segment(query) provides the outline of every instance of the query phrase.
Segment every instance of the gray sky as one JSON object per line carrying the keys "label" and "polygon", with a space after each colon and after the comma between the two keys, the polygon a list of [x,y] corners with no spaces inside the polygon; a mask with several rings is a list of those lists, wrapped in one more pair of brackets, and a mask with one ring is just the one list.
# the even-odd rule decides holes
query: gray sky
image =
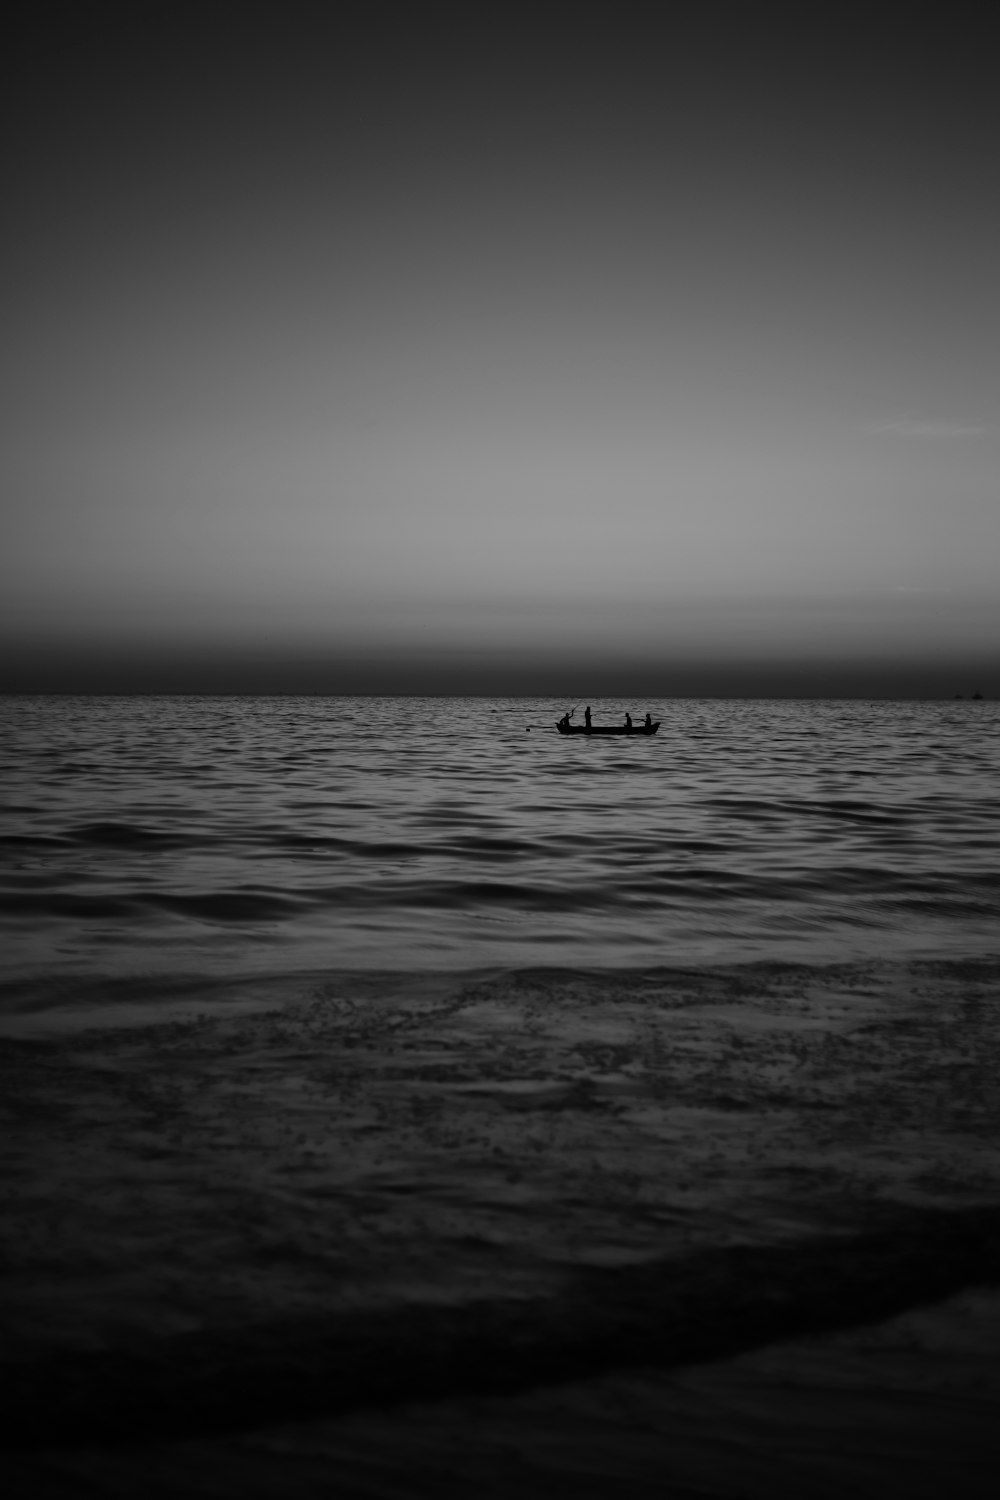
{"label": "gray sky", "polygon": [[573,678],[757,687],[827,683],[841,690],[962,691],[1000,679],[1000,330],[996,96],[982,39],[917,30],[862,34],[837,20],[796,33],[717,6],[700,29],[652,20],[649,8],[469,11],[466,23],[433,9],[371,6],[349,26],[337,7],[243,4],[46,8],[27,16],[5,78],[3,546],[0,550],[0,686],[86,686],[148,686],[539,687]]}

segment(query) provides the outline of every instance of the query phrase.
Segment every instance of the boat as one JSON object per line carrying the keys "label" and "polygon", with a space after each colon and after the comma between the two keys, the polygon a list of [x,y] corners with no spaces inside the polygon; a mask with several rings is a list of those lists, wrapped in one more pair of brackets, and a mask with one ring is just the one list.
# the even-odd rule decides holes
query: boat
{"label": "boat", "polygon": [[567,724],[561,720],[556,722],[556,728],[560,734],[567,734],[589,736],[646,736],[655,735],[659,728],[661,721],[653,721],[648,728],[643,721],[630,727],[624,725],[594,726]]}

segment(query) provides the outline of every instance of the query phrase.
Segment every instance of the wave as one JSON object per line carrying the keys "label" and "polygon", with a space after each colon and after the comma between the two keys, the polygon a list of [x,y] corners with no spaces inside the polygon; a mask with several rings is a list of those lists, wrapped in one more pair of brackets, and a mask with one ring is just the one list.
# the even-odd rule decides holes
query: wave
{"label": "wave", "polygon": [[885,1319],[973,1284],[996,1285],[1000,1246],[1000,1210],[986,1207],[948,1211],[895,1208],[873,1232],[811,1237],[791,1245],[710,1249],[624,1268],[572,1268],[552,1295],[475,1301],[456,1306],[416,1304],[336,1316],[320,1315],[130,1341],[130,1347],[92,1351],[61,1350],[56,1357],[6,1361],[0,1372],[0,1446],[8,1450],[172,1440],[333,1416],[350,1410],[461,1395],[507,1393],[639,1365],[661,1369],[730,1356],[761,1345]]}
{"label": "wave", "polygon": [[[1000,750],[993,711],[969,721],[939,705],[666,704],[660,736],[624,754],[612,744],[565,742],[552,731],[524,735],[524,703],[284,700],[56,700],[6,704],[7,792],[0,810],[0,909],[10,961],[23,968],[53,947],[77,963],[103,962],[117,931],[125,964],[135,943],[161,944],[164,962],[183,922],[203,945],[218,934],[220,962],[236,961],[235,937],[326,947],[335,964],[345,943],[411,961],[415,927],[423,922],[427,948],[450,949],[455,963],[488,934],[491,959],[503,941],[548,957],[562,940],[567,958],[583,948],[629,962],[658,944],[668,958],[694,935],[736,955],[786,935],[866,945],[877,926],[889,949],[922,943],[931,929],[949,952],[968,940],[978,946],[1000,883],[1000,807],[995,796]],[[594,704],[598,719],[620,718],[626,704]],[[389,724],[406,732],[390,741],[378,732]]]}
{"label": "wave", "polygon": [[[381,912],[389,926],[398,912],[417,910],[447,914],[506,907],[527,915],[549,913],[688,912],[728,909],[735,917],[759,910],[811,911],[819,923],[838,911],[858,913],[865,905],[883,912],[923,910],[943,916],[995,911],[1000,885],[1000,869],[956,876],[906,875],[893,868],[854,867],[747,874],[720,866],[637,870],[632,858],[612,862],[611,872],[589,874],[584,870],[545,880],[486,878],[485,873],[435,877],[421,869],[408,875],[407,868],[427,862],[427,851],[405,845],[387,846],[371,862],[383,866],[372,879],[365,861],[352,865],[345,878],[335,883],[258,884],[186,891],[157,881],[146,872],[90,890],[34,881],[0,889],[0,914],[11,918],[51,916],[85,921],[140,920],[157,912],[210,923],[273,924],[328,910]],[[516,862],[516,856],[500,854],[492,863]]]}
{"label": "wave", "polygon": [[161,850],[190,847],[197,842],[203,842],[203,838],[194,837],[191,830],[171,833],[147,828],[129,823],[108,821],[87,823],[73,827],[62,836],[76,843],[121,850]]}
{"label": "wave", "polygon": [[207,922],[238,923],[274,922],[293,915],[302,909],[302,902],[275,893],[250,890],[234,890],[211,893],[201,893],[186,895],[161,893],[144,897],[144,904],[169,912]]}

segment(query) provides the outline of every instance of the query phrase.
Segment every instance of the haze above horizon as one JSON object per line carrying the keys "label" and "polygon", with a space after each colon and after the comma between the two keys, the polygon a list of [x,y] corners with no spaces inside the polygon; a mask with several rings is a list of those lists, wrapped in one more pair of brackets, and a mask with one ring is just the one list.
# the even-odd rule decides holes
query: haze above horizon
{"label": "haze above horizon", "polygon": [[734,18],[656,28],[649,8],[472,15],[424,8],[345,21],[318,6],[244,4],[27,9],[6,66],[7,224],[4,239],[4,542],[0,554],[0,688],[216,690],[550,690],[577,683],[612,692],[616,681],[732,690],[1000,691],[1000,575],[997,102],[982,43],[911,24],[905,35]]}

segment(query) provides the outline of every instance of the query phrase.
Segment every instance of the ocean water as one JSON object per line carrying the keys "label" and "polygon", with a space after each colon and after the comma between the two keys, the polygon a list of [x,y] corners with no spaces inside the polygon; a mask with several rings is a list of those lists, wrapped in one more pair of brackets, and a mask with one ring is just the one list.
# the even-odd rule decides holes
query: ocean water
{"label": "ocean water", "polygon": [[[80,1447],[83,1478],[65,1492],[123,1493],[122,1453],[156,1438],[156,1474],[172,1439],[318,1419],[349,1407],[586,1377],[721,1354],[883,1315],[990,1280],[998,1236],[1000,713],[991,703],[592,701],[598,723],[650,710],[663,724],[653,739],[563,739],[553,722],[570,704],[527,699],[65,698],[0,699],[0,1098],[4,1111],[4,1214],[0,1216],[0,1446]],[[216,1493],[257,1494],[258,1447],[227,1439],[228,1489],[214,1460],[205,1470]],[[315,1428],[279,1428],[281,1451],[314,1453]],[[604,1398],[581,1387],[580,1430]],[[107,1485],[98,1483],[94,1443],[106,1443]]]}
{"label": "ocean water", "polygon": [[518,698],[9,697],[0,701],[0,1004],[9,1011],[93,993],[94,982],[362,970],[430,971],[559,966],[625,968],[780,959],[821,962],[869,957],[966,956],[996,951],[1000,934],[1000,710],[982,702],[702,701],[623,702],[592,699],[594,722],[620,722],[626,707],[663,721],[656,738],[566,740],[553,727],[568,703]]}

